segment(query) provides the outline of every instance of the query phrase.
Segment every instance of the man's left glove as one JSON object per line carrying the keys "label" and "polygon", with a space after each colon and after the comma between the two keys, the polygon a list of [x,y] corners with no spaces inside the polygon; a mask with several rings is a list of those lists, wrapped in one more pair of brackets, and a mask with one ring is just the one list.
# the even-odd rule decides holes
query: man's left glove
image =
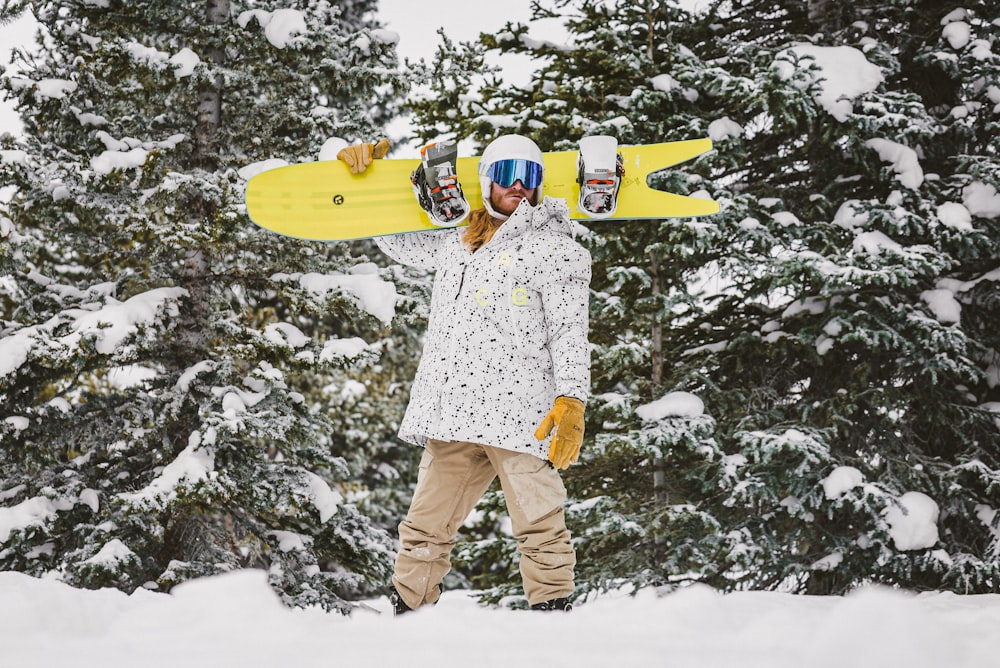
{"label": "man's left glove", "polygon": [[381,159],[386,155],[390,147],[390,143],[386,138],[382,138],[377,144],[366,143],[356,144],[348,146],[340,150],[337,154],[337,158],[347,164],[352,174],[359,174],[365,171],[371,163],[373,159]]}
{"label": "man's left glove", "polygon": [[550,446],[548,460],[558,469],[566,469],[572,463],[577,462],[584,435],[584,420],[585,406],[583,402],[575,398],[560,396],[555,399],[554,406],[541,422],[535,432],[535,437],[540,440],[544,439],[555,429]]}

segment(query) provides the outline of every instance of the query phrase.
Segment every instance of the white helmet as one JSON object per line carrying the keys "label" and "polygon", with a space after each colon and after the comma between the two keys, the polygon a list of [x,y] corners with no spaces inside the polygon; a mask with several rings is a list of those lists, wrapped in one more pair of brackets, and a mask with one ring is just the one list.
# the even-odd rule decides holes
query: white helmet
{"label": "white helmet", "polygon": [[[534,205],[541,199],[544,168],[543,153],[534,141],[522,135],[511,134],[499,137],[490,143],[484,150],[479,163],[479,175],[483,203],[490,214],[498,219],[507,217],[494,211],[490,203],[491,188],[495,178],[491,175],[493,165],[502,161],[522,161],[521,167],[530,162],[530,177],[522,170],[509,175],[515,178],[505,185],[512,185],[515,180],[520,180],[528,188],[537,188]],[[530,186],[529,183],[538,183]]]}

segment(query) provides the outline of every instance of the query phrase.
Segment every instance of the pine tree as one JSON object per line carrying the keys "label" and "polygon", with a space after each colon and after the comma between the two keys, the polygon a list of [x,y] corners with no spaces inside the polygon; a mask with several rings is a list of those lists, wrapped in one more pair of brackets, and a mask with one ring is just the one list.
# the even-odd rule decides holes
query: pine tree
{"label": "pine tree", "polygon": [[[724,204],[721,214],[705,219],[587,225],[595,264],[591,313],[595,396],[590,405],[584,463],[569,473],[583,590],[629,581],[641,586],[695,580],[721,587],[782,588],[816,593],[839,592],[870,581],[965,592],[995,591],[999,585],[996,494],[1000,477],[997,407],[996,271],[1000,263],[997,153],[998,61],[991,36],[999,16],[994,1],[954,5],[906,0],[890,3],[713,2],[703,14],[691,15],[669,2],[584,2],[536,5],[536,16],[564,16],[572,48],[528,38],[528,26],[518,25],[453,49],[455,60],[516,51],[534,56],[539,67],[526,89],[472,75],[458,84],[446,112],[431,99],[418,103],[425,128],[485,139],[508,130],[530,134],[546,149],[569,148],[583,134],[613,133],[625,144],[712,136],[715,153],[662,174],[656,186],[679,193],[705,192]],[[708,415],[643,420],[637,412],[671,391],[689,391],[703,399]]]}
{"label": "pine tree", "polygon": [[[718,314],[704,320],[730,334],[711,342],[726,348],[696,361],[716,365],[716,383],[730,392],[706,402],[739,420],[732,433],[746,462],[738,491],[727,503],[752,510],[742,522],[764,555],[747,581],[755,586],[783,583],[817,593],[838,592],[868,580],[962,592],[991,591],[998,586],[995,533],[984,519],[996,489],[1000,447],[994,416],[983,408],[994,391],[995,335],[980,323],[997,315],[994,300],[981,298],[1000,257],[995,223],[1000,209],[977,195],[997,187],[997,155],[988,132],[997,125],[987,82],[998,80],[997,58],[984,49],[997,13],[995,3],[975,3],[959,13],[939,4],[902,2],[892,5],[854,4],[850,6],[782,4],[769,16],[761,3],[720,3],[705,24],[715,26],[704,57],[725,63],[730,76],[800,86],[807,98],[746,95],[721,107],[744,133],[729,140],[734,164],[751,165],[733,195],[747,203],[733,222],[765,237],[772,260],[730,297],[719,299]],[[922,540],[910,540],[890,519],[916,492],[934,501]],[[848,101],[830,97],[838,70],[854,75]],[[855,477],[847,491],[834,484],[845,474]],[[788,33],[775,37],[776,23]],[[766,25],[751,17],[768,16]]]}
{"label": "pine tree", "polygon": [[384,581],[392,547],[389,535],[356,508],[359,450],[367,445],[363,437],[344,435],[350,408],[324,399],[323,388],[348,386],[371,371],[387,339],[395,292],[375,264],[358,263],[347,246],[299,243],[252,227],[241,204],[246,177],[277,159],[289,162],[315,160],[330,137],[372,137],[392,113],[404,82],[395,67],[394,38],[371,22],[372,1],[297,3],[297,10],[273,2],[129,3],[107,2],[30,3],[45,35],[34,55],[23,54],[22,73],[3,80],[26,122],[24,137],[4,137],[1,170],[17,192],[0,214],[3,238],[4,312],[0,328],[2,412],[0,568],[55,575],[79,587],[168,588],[186,579],[248,566],[265,568],[286,602],[344,609],[366,584]]}

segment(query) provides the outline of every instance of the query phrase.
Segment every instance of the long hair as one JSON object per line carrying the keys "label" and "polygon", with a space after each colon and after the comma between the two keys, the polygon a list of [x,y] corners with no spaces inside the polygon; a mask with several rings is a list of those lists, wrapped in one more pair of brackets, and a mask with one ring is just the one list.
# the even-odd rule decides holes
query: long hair
{"label": "long hair", "polygon": [[485,208],[479,208],[470,213],[468,225],[462,234],[462,240],[469,249],[474,252],[487,243],[503,222],[494,220]]}

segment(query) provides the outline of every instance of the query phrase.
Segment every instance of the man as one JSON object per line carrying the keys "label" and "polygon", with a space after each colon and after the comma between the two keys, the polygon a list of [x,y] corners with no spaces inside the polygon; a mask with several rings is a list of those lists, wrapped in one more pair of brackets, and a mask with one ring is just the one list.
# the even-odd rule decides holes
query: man
{"label": "man", "polygon": [[[570,610],[575,559],[562,508],[567,494],[558,472],[577,460],[583,436],[585,403],[589,393],[588,299],[591,264],[589,253],[573,239],[566,201],[542,196],[543,158],[540,148],[527,137],[508,134],[486,147],[478,169],[484,207],[470,213],[468,227],[377,238],[380,249],[399,262],[436,272],[425,345],[399,434],[403,440],[425,447],[414,496],[405,520],[399,525],[401,548],[394,568],[392,604],[397,615],[438,601],[441,580],[450,569],[450,553],[460,526],[498,475],[521,555],[520,572],[530,607],[543,610]],[[372,160],[372,144],[349,147],[338,156],[359,172]]]}

